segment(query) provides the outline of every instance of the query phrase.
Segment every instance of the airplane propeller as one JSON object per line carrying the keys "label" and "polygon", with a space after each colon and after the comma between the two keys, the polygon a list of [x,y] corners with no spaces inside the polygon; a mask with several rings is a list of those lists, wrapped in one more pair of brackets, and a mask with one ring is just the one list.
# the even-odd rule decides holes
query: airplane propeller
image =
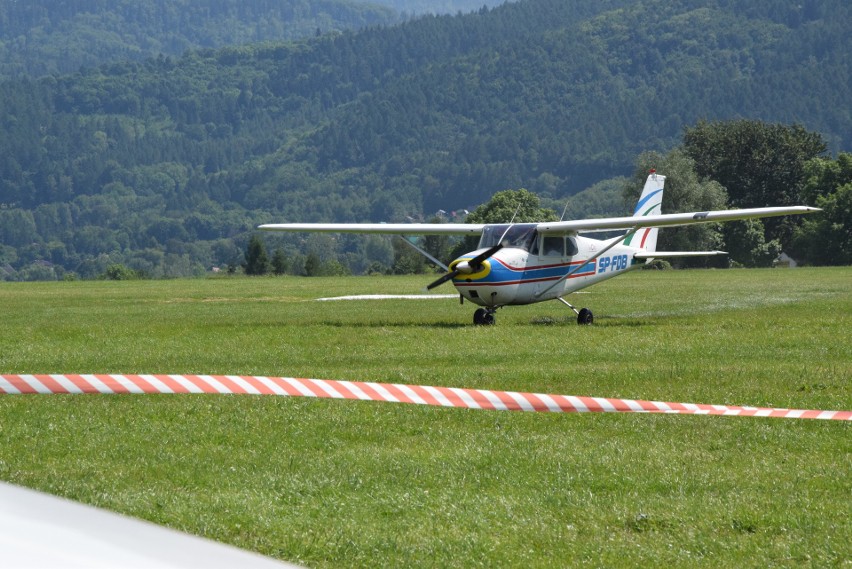
{"label": "airplane propeller", "polygon": [[443,275],[438,279],[427,285],[426,290],[431,290],[452,279],[461,274],[470,274],[478,272],[482,269],[482,263],[493,255],[503,247],[503,243],[498,243],[470,260],[458,262],[453,270]]}

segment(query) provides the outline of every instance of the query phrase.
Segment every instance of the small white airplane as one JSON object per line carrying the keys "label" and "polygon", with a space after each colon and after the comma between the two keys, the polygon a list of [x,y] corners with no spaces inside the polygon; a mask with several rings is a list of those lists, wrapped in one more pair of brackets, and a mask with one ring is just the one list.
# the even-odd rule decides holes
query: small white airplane
{"label": "small white airplane", "polygon": [[[658,228],[817,212],[819,208],[805,206],[777,207],[662,214],[661,207],[665,177],[652,171],[647,179],[633,216],[537,223],[475,224],[298,223],[260,225],[258,229],[267,231],[369,233],[403,235],[480,235],[479,248],[454,260],[447,266],[405,238],[407,243],[447,272],[426,287],[430,290],[452,279],[462,302],[466,299],[481,307],[474,312],[474,324],[493,324],[495,311],[503,306],[528,304],[557,299],[576,313],[578,324],[592,324],[594,314],[587,308],[577,309],[562,297],[571,293],[624,273],[659,258],[724,255],[725,251],[656,251]],[[582,237],[579,233],[627,230],[624,235],[604,240]]]}

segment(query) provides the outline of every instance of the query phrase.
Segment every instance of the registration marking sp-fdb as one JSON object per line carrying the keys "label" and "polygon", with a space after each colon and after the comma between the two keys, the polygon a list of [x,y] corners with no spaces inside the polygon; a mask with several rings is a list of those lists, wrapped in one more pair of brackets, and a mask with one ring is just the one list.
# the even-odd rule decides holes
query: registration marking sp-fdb
{"label": "registration marking sp-fdb", "polygon": [[607,257],[601,257],[598,262],[598,273],[600,274],[608,271],[612,272],[627,269],[629,263],[627,254],[623,254],[621,255],[615,255]]}

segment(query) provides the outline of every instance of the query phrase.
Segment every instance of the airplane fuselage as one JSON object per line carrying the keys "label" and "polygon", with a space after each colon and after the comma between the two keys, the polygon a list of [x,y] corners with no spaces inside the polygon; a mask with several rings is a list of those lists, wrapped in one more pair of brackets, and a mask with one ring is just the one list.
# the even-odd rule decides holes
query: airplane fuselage
{"label": "airplane fuselage", "polygon": [[[552,300],[639,267],[644,263],[633,256],[642,249],[617,244],[600,257],[594,259],[598,252],[613,242],[577,236],[546,238],[539,237],[529,248],[508,246],[498,251],[482,263],[481,271],[456,277],[452,282],[461,296],[478,305],[489,308],[511,305],[520,305]],[[474,257],[485,249],[481,248],[462,256],[450,264],[451,269],[458,263]],[[546,249],[547,241],[555,241],[554,247]],[[564,246],[559,250],[559,241],[564,239]]]}

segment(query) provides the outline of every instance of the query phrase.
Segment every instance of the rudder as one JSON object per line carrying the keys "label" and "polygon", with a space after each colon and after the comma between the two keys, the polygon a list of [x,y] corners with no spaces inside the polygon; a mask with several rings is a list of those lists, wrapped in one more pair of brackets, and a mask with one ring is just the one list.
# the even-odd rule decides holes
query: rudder
{"label": "rudder", "polygon": [[[657,174],[653,169],[647,179],[641,195],[633,213],[633,217],[656,216],[662,213],[662,203],[664,183],[666,176]],[[628,237],[623,241],[623,245],[637,247],[653,253],[656,249],[658,228],[645,228]]]}

